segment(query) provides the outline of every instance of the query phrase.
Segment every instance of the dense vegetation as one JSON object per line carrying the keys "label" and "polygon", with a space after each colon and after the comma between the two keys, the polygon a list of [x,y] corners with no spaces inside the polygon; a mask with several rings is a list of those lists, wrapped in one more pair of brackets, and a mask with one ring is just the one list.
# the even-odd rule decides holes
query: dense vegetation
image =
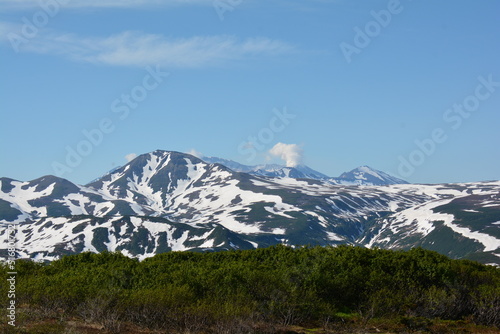
{"label": "dense vegetation", "polygon": [[[140,262],[117,253],[85,253],[68,256],[48,264],[41,264],[30,261],[18,261],[17,304],[21,306],[18,325],[36,320],[53,319],[49,333],[64,332],[65,323],[79,321],[83,323],[96,324],[105,331],[124,333],[134,328],[163,333],[274,333],[285,328],[321,328],[325,331],[337,331],[351,327],[387,323],[395,324],[388,331],[427,330],[437,321],[459,322],[500,328],[500,269],[465,260],[452,260],[435,252],[418,249],[397,252],[378,249],[373,250],[351,246],[290,248],[281,245],[263,249],[207,253],[179,252],[163,253]],[[17,333],[28,332],[44,333],[43,330],[9,329],[5,325],[4,330]],[[6,298],[6,286],[2,285],[1,297]]]}

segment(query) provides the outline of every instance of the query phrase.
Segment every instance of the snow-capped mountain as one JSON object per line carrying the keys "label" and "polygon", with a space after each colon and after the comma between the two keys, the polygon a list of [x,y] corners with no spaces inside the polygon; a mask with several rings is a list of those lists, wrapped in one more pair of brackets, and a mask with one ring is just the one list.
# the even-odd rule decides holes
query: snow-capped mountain
{"label": "snow-capped mountain", "polygon": [[304,165],[298,165],[294,167],[290,167],[275,165],[263,165],[262,167],[258,166],[253,170],[250,174],[262,176],[273,177],[304,179],[305,178],[310,179],[325,180],[329,177]]}
{"label": "snow-capped mountain", "polygon": [[397,178],[386,173],[366,166],[362,166],[342,174],[336,178],[331,178],[330,181],[337,184],[342,184],[375,185],[405,184],[408,184],[408,182],[404,180]]}
{"label": "snow-capped mountain", "polygon": [[293,178],[300,179],[305,178],[319,180],[328,180],[333,184],[356,185],[379,185],[402,184],[407,184],[408,182],[390,175],[384,172],[373,169],[367,166],[362,166],[342,174],[338,177],[330,177],[311,168],[305,165],[298,165],[294,167],[287,167],[282,165],[274,164],[255,165],[255,166],[244,165],[234,161],[215,157],[202,157],[201,159],[208,163],[219,163],[235,171],[249,173],[253,175],[286,178]]}
{"label": "snow-capped mountain", "polygon": [[[358,187],[310,178],[270,177],[235,171],[219,163],[209,163],[188,154],[158,150],[138,157],[127,164],[84,186],[76,185],[65,179],[49,176],[26,182],[0,178],[0,237],[5,243],[8,224],[17,224],[17,245],[20,257],[51,260],[63,255],[85,251],[118,251],[141,259],[162,252],[174,250],[213,250],[263,247],[279,243],[294,245],[325,245],[348,244],[397,249],[418,246],[436,250],[457,258],[473,258],[486,263],[500,263],[500,182],[432,185],[397,184],[382,186]],[[369,180],[372,170],[362,169],[363,174],[352,174]],[[0,247],[0,256],[6,257],[6,243]],[[386,176],[376,171],[378,176]]]}
{"label": "snow-capped mountain", "polygon": [[[214,164],[217,163],[225,166],[236,172],[242,172],[249,173],[257,169],[263,168],[266,165],[253,166],[241,164],[235,161],[216,157],[201,157],[202,160],[210,164]],[[270,166],[274,166],[278,168],[280,168],[284,166],[276,165],[268,165]]]}
{"label": "snow-capped mountain", "polygon": [[248,165],[244,165],[234,161],[215,157],[202,157],[201,159],[208,163],[219,163],[237,172],[242,172],[249,173],[253,175],[273,177],[305,178],[325,180],[329,178],[328,176],[317,171],[305,165],[298,165],[294,167],[288,167],[277,164]]}

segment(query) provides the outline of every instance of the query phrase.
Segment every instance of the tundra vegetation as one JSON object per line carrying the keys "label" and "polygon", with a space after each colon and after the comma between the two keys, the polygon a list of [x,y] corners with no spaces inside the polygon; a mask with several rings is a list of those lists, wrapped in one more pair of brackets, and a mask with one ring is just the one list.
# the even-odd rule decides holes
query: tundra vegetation
{"label": "tundra vegetation", "polygon": [[[119,253],[84,253],[66,256],[47,264],[24,260],[17,260],[16,303],[18,307],[15,328],[2,321],[1,328],[5,333],[228,333],[398,333],[421,332],[446,333],[498,333],[500,326],[500,269],[467,260],[453,260],[435,252],[417,248],[407,251],[394,251],[347,246],[294,248],[280,245],[262,249],[198,253],[194,252],[172,252],[159,254],[141,261],[129,258]],[[1,298],[7,303],[7,286],[2,284]],[[0,268],[7,277],[8,268],[4,265]]]}

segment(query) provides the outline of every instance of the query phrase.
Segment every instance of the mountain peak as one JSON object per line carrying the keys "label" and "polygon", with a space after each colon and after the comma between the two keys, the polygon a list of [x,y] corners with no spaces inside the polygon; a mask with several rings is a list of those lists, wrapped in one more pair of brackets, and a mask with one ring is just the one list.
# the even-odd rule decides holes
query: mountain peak
{"label": "mountain peak", "polygon": [[175,151],[156,150],[152,152],[139,155],[125,165],[114,169],[103,176],[87,184],[94,187],[100,187],[105,183],[112,184],[116,183],[141,182],[151,183],[158,179],[165,180],[170,180],[187,178],[186,174],[189,172],[189,166],[193,165],[204,164],[200,159],[188,154]]}
{"label": "mountain peak", "polygon": [[[123,183],[128,179],[134,179],[134,175],[146,175],[147,180],[167,178],[183,179],[188,171],[188,165],[209,164],[215,164],[225,169],[237,172],[247,173],[252,175],[279,178],[310,179],[325,181],[335,184],[354,185],[376,185],[407,184],[408,182],[366,165],[360,166],[348,172],[343,173],[338,177],[330,177],[303,164],[292,167],[276,164],[244,165],[232,160],[215,157],[205,157],[199,158],[193,155],[176,151],[170,151],[158,149],[152,152],[139,155],[125,165],[114,169],[101,177],[89,183],[88,185],[100,187],[103,181],[108,182],[114,182],[121,178]],[[172,165],[176,167],[172,171]],[[155,175],[160,175],[157,177],[152,177]]]}
{"label": "mountain peak", "polygon": [[340,175],[337,179],[353,183],[354,184],[378,185],[401,184],[408,184],[408,182],[390,175],[386,173],[376,169],[370,167],[366,165],[363,165],[352,170],[344,173]]}
{"label": "mountain peak", "polygon": [[378,185],[401,184],[407,184],[408,182],[392,176],[386,173],[373,168],[367,165],[363,165],[343,174],[339,177],[330,177],[303,164],[292,167],[287,167],[282,165],[272,164],[253,165],[255,166],[244,165],[234,161],[215,157],[203,157],[202,159],[208,163],[219,163],[234,171],[248,173],[253,175],[270,177],[285,178],[304,178],[327,181],[334,184],[359,185]]}
{"label": "mountain peak", "polygon": [[244,165],[234,161],[215,157],[202,157],[203,160],[208,163],[219,163],[234,171],[247,173],[260,176],[286,178],[304,178],[324,180],[330,178],[326,175],[314,170],[306,165],[300,164],[293,167],[276,164],[264,164],[249,166],[251,165]]}

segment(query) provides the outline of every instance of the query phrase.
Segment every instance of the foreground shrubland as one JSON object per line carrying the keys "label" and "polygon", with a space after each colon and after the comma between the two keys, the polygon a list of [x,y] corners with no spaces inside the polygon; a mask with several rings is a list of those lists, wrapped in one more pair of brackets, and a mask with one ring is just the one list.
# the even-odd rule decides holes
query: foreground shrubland
{"label": "foreground shrubland", "polygon": [[[263,249],[207,253],[175,252],[160,254],[140,262],[117,253],[85,253],[68,256],[46,265],[28,261],[17,261],[18,280],[16,287],[17,319],[15,328],[2,323],[4,332],[9,333],[227,333],[266,333],[293,332],[302,333],[365,332],[475,332],[494,333],[500,326],[500,269],[465,260],[453,260],[434,252],[418,249],[403,252],[345,246],[291,248],[282,245]],[[2,284],[1,299],[7,300],[6,286]],[[2,267],[6,276],[8,268]]]}

